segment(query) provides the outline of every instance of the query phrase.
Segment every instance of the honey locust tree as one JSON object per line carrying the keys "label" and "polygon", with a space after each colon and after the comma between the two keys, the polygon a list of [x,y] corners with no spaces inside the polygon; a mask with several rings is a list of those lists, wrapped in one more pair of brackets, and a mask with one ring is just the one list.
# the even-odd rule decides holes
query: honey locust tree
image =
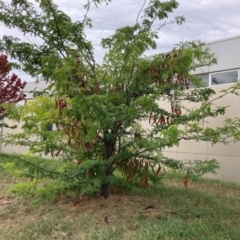
{"label": "honey locust tree", "polygon": [[[19,102],[24,99],[25,99],[26,95],[24,94],[22,90],[23,90],[26,84],[26,82],[21,81],[21,79],[15,74],[10,75],[11,67],[12,66],[8,65],[8,60],[6,55],[2,54],[0,54],[0,104],[7,103],[11,104],[15,104]],[[0,106],[0,122],[7,116],[6,112],[3,106]],[[6,124],[4,124],[0,123],[0,127],[4,126],[5,127],[10,127]]]}
{"label": "honey locust tree", "polygon": [[[113,172],[118,169],[129,183],[138,183],[141,187],[147,187],[149,179],[155,182],[159,179],[164,167],[185,170],[190,173],[201,174],[214,170],[218,165],[215,160],[194,161],[188,166],[184,163],[175,159],[170,159],[162,155],[162,149],[176,145],[183,139],[195,139],[199,141],[225,142],[232,135],[236,141],[239,137],[236,130],[240,121],[228,119],[221,128],[213,129],[204,127],[204,119],[224,114],[226,107],[214,107],[211,100],[215,92],[209,88],[195,88],[189,91],[189,86],[202,87],[200,77],[192,74],[197,67],[214,64],[217,60],[206,50],[201,42],[187,42],[178,44],[167,54],[159,54],[149,58],[143,57],[146,51],[157,47],[156,42],[160,30],[166,23],[179,24],[184,23],[184,17],[178,17],[165,23],[167,16],[179,6],[175,0],[164,1],[150,0],[147,6],[140,11],[136,20],[132,25],[119,28],[109,37],[102,39],[101,44],[106,53],[100,64],[95,61],[93,43],[88,40],[85,32],[87,27],[91,27],[92,20],[86,15],[75,23],[50,0],[29,1],[25,0],[12,0],[9,5],[0,0],[0,21],[9,28],[16,28],[24,35],[30,35],[38,38],[38,44],[10,36],[4,36],[0,43],[0,50],[18,61],[22,70],[34,77],[42,76],[49,85],[43,92],[35,92],[35,99],[28,104],[10,111],[13,120],[24,121],[23,132],[8,136],[6,143],[28,146],[31,154],[44,153],[65,161],[53,171],[47,170],[26,161],[28,168],[23,174],[35,179],[46,177],[52,178],[58,189],[73,190],[83,195],[89,195],[100,192],[105,198],[109,198],[109,186],[118,180]],[[111,1],[89,1],[84,7],[87,14],[90,9],[91,4],[100,5]],[[236,93],[239,86],[235,85],[222,94]],[[191,109],[187,108],[189,102],[196,102],[196,107]],[[49,131],[49,126],[53,126],[53,131]]]}

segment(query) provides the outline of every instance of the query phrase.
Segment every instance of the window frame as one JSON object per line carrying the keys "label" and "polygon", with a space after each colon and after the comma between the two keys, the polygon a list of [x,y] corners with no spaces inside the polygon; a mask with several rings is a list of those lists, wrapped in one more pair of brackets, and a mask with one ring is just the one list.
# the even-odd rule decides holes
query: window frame
{"label": "window frame", "polygon": [[[209,80],[208,84],[209,86],[207,87],[223,86],[221,85],[225,86],[224,85],[234,84],[238,82],[239,80],[239,75],[240,77],[239,70],[240,69],[230,69],[232,70],[218,71],[209,73]],[[237,73],[237,80],[236,82],[222,83],[214,85],[212,83],[212,75],[214,74],[218,74],[231,72],[235,72],[236,71]]]}
{"label": "window frame", "polygon": [[[202,73],[196,74],[197,76],[201,77],[201,75],[208,75],[208,86],[205,86],[208,87],[214,87],[227,85],[232,84],[234,84],[240,81],[240,70],[239,68],[237,69],[226,70],[220,71],[210,72],[206,73]],[[233,72],[236,71],[238,76],[237,77],[237,82],[223,83],[218,84],[214,85],[212,85],[212,75],[215,74],[225,73],[229,72]],[[205,88],[205,87],[201,87],[204,88]],[[192,89],[194,88],[189,88]]]}

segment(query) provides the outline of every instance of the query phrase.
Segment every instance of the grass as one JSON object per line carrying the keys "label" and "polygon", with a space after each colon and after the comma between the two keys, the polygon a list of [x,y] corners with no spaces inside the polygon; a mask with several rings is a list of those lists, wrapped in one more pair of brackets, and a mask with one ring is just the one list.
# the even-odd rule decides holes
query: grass
{"label": "grass", "polygon": [[[240,186],[236,184],[225,183],[220,181],[205,179],[191,180],[188,188],[184,188],[183,181],[179,175],[173,174],[167,175],[162,184],[157,186],[153,186],[145,190],[130,192],[117,191],[107,200],[100,198],[89,200],[82,200],[77,205],[70,199],[65,196],[63,196],[54,202],[48,202],[34,198],[28,197],[17,197],[7,191],[14,183],[19,182],[19,178],[13,178],[0,168],[0,239],[5,240],[20,239],[24,240],[81,239],[99,240],[120,239],[145,239],[152,240],[179,239],[194,240],[199,239],[225,240],[229,239],[236,240],[240,240]],[[1,162],[6,160],[0,159]]]}

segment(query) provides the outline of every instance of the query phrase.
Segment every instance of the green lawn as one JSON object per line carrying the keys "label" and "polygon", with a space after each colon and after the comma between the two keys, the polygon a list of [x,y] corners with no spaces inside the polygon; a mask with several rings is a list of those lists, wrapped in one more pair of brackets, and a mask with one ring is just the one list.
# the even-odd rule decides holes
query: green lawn
{"label": "green lawn", "polygon": [[[22,197],[18,197],[8,192],[9,187],[15,183],[20,181],[20,179],[11,177],[0,168],[0,240],[6,240],[20,239],[26,240],[79,239],[127,239],[132,240],[145,239],[149,240],[164,239],[186,239],[190,240],[203,239],[225,240],[229,239],[240,240],[240,186],[235,184],[229,184],[217,181],[202,179],[190,181],[189,188],[185,188],[183,184],[183,180],[172,174],[168,174],[161,185],[152,187],[145,190],[137,190],[133,192],[126,192],[115,189],[109,200],[99,198],[90,200],[84,199],[78,202],[70,197],[62,196],[57,199],[53,202],[44,201],[30,196]],[[0,162],[5,160],[0,158]]]}

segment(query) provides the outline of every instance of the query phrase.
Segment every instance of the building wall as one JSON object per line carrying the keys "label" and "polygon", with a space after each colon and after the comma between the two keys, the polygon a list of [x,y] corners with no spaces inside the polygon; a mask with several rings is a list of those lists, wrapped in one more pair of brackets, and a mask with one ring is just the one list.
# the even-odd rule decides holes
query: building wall
{"label": "building wall", "polygon": [[[218,143],[214,145],[210,142],[198,142],[191,140],[181,140],[179,146],[179,147],[168,148],[163,151],[165,156],[178,159],[179,160],[192,160],[196,159],[203,160],[207,160],[216,159],[220,165],[220,169],[218,170],[216,175],[210,174],[206,174],[207,177],[220,179],[226,181],[235,182],[240,183],[240,142],[234,143],[230,143],[226,145],[222,143]],[[231,118],[240,117],[240,106],[239,108],[240,97],[233,95],[228,95],[223,98],[218,99],[216,102],[216,106],[230,106],[226,109],[226,113],[224,116],[220,116],[216,118],[206,119],[206,126],[215,128],[216,127],[221,126],[224,119],[228,117]],[[226,88],[226,85],[222,86],[213,87],[219,97],[220,91]]]}
{"label": "building wall", "polygon": [[[164,149],[164,154],[169,157],[175,158],[179,160],[208,159],[206,160],[215,159],[220,163],[220,169],[218,170],[216,175],[211,174],[207,174],[207,177],[220,179],[221,180],[240,183],[240,142],[236,143],[230,143],[226,145],[220,143],[213,145],[209,142],[181,141],[179,147],[175,147],[168,149]],[[206,44],[210,52],[215,53],[218,63],[215,65],[198,69],[196,73],[203,74],[209,74],[209,86],[217,92],[217,96],[219,96],[221,90],[229,88],[232,84],[221,84],[212,86],[212,74],[215,74],[219,72],[225,72],[237,71],[238,73],[237,79],[240,80],[240,35],[235,37],[221,40]],[[231,118],[240,117],[240,97],[231,94],[219,99],[215,102],[217,106],[229,106],[226,111],[226,114],[217,118],[208,119],[208,127],[214,127],[220,126],[226,117]]]}
{"label": "building wall", "polygon": [[[25,100],[23,100],[17,104],[21,105],[25,104],[25,103],[33,98],[33,91],[39,91],[44,90],[47,86],[46,81],[42,81],[36,82],[28,82],[25,88],[24,87],[24,92],[25,92],[27,96]],[[8,153],[12,153],[23,154],[27,152],[28,151],[28,147],[12,145],[5,145],[5,144],[1,142],[1,138],[0,141],[0,152]],[[23,124],[21,121],[20,123],[12,122],[12,121],[8,119],[4,119],[3,122],[5,122],[10,126],[18,126],[15,128],[2,128],[1,131],[1,137],[3,137],[7,135],[8,134],[15,133],[19,133],[23,130],[21,129]]]}
{"label": "building wall", "polygon": [[[207,174],[207,177],[216,178],[227,181],[240,183],[240,143],[231,143],[227,145],[219,143],[214,146],[209,142],[181,141],[179,147],[174,147],[166,149],[163,151],[166,156],[180,160],[207,159],[216,159],[220,164],[220,168],[217,172],[217,175]],[[208,74],[208,86],[213,88],[219,96],[221,90],[231,87],[232,83],[224,84],[218,84],[213,86],[213,74],[220,72],[225,72],[237,71],[237,79],[239,80],[240,72],[239,74],[240,66],[240,36],[222,40],[206,44],[209,49],[209,51],[215,53],[219,64],[213,66],[200,68],[195,72],[198,74]],[[226,117],[240,117],[240,109],[239,105],[240,101],[239,97],[232,95],[228,95],[223,98],[217,100],[215,104],[222,106],[228,106],[225,116],[221,116],[213,119],[208,119],[208,126],[220,126]],[[4,152],[11,153],[15,152],[20,153],[24,153],[27,149],[22,147],[10,146],[6,146],[2,145],[0,149]],[[45,85],[45,81],[38,84],[34,83],[28,83],[25,90],[30,91],[36,89],[43,89]],[[21,122],[16,130],[7,129],[3,129],[3,134],[5,134],[14,131],[21,131]],[[32,94],[28,94],[28,98],[32,98]],[[166,103],[160,103],[167,106]]]}
{"label": "building wall", "polygon": [[212,54],[213,52],[217,58],[217,64],[210,66],[202,67],[195,72],[200,73],[209,72],[224,71],[234,69],[239,69],[240,67],[240,57],[239,59],[240,53],[240,36],[235,36],[237,37],[228,38],[221,40],[209,43],[206,44],[206,46]]}
{"label": "building wall", "polygon": [[[27,152],[28,151],[28,147],[12,145],[6,145],[3,143],[1,143],[1,151],[5,153],[12,153],[23,154]],[[13,128],[4,128],[2,133],[3,137],[8,134],[16,133],[20,133],[22,131],[21,126],[22,128],[23,123],[17,123],[12,121],[8,119],[3,120],[10,126],[16,126],[18,127],[11,129]]]}

